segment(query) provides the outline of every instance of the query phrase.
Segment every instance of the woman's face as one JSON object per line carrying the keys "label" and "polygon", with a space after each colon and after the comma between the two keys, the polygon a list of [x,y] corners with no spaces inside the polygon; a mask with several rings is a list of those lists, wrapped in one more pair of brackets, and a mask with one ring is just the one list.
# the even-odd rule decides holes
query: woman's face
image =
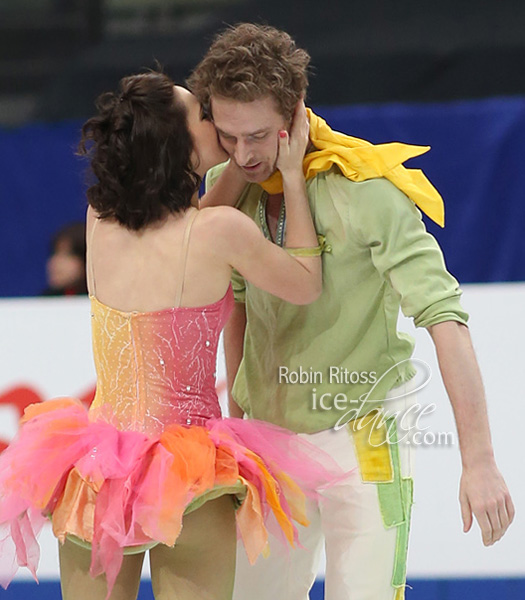
{"label": "woman's face", "polygon": [[192,158],[195,172],[202,177],[212,167],[227,160],[228,156],[224,149],[220,146],[217,133],[214,126],[210,121],[201,119],[201,108],[197,99],[190,91],[183,87],[179,86],[174,86],[174,95],[186,106],[188,126],[193,139],[194,147],[194,152]]}
{"label": "woman's face", "polygon": [[58,239],[55,245],[53,253],[49,258],[47,262],[47,273],[48,283],[51,288],[61,289],[76,286],[85,276],[85,271],[84,262],[81,258],[74,254],[71,240],[65,237]]}

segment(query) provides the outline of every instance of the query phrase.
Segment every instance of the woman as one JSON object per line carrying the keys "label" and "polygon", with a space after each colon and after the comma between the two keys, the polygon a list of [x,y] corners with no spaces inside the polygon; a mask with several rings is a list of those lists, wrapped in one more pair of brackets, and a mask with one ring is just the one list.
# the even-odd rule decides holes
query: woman
{"label": "woman", "polygon": [[[98,392],[89,412],[71,400],[50,401],[27,409],[19,438],[0,458],[0,523],[8,524],[17,547],[19,563],[35,568],[33,531],[42,526],[42,514],[52,516],[54,534],[60,539],[61,582],[64,600],[136,599],[144,553],[149,550],[155,599],[175,598],[231,599],[235,561],[236,521],[251,560],[266,548],[267,528],[294,543],[293,519],[304,524],[303,497],[295,481],[312,489],[331,476],[314,460],[307,460],[310,450],[299,438],[272,426],[235,419],[222,420],[215,390],[215,361],[219,334],[234,304],[230,280],[233,267],[254,284],[297,305],[314,301],[321,292],[321,259],[294,257],[266,240],[251,220],[231,207],[193,208],[201,176],[224,157],[211,123],[200,120],[197,100],[160,72],[123,78],[118,95],[106,94],[98,100],[98,115],[84,124],[81,151],[92,142],[91,165],[97,180],[88,191],[87,238],[87,276],[92,305],[93,343]],[[304,110],[298,110],[290,135],[280,131],[278,167],[284,176],[287,223],[286,241],[289,247],[313,247],[318,243],[309,212],[301,164],[309,134]],[[235,189],[241,182],[222,182],[216,190]]]}
{"label": "woman", "polygon": [[51,253],[46,264],[47,279],[48,287],[42,292],[42,296],[87,295],[86,272],[85,266],[86,254],[85,222],[79,222],[70,224],[62,228],[54,235],[51,245]]}

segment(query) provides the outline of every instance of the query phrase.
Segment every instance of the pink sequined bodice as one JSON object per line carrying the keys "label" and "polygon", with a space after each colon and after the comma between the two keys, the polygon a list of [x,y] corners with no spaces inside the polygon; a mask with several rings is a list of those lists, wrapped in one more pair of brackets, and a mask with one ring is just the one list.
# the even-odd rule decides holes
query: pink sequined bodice
{"label": "pink sequined bodice", "polygon": [[155,435],[161,433],[165,426],[173,423],[202,425],[207,419],[221,417],[215,386],[217,348],[220,334],[233,307],[233,293],[231,285],[222,299],[212,304],[200,307],[181,307],[146,313],[118,311],[99,302],[95,297],[91,297],[94,360],[97,374],[97,393],[90,410],[110,413],[119,428],[136,430]]}

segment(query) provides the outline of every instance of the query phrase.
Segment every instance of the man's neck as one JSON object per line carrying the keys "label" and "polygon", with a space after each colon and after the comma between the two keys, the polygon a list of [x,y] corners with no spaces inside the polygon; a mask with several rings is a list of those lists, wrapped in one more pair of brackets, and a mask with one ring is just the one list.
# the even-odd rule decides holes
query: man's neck
{"label": "man's neck", "polygon": [[266,218],[268,227],[272,239],[275,243],[279,217],[284,196],[280,193],[276,194],[269,195],[267,200],[266,207]]}

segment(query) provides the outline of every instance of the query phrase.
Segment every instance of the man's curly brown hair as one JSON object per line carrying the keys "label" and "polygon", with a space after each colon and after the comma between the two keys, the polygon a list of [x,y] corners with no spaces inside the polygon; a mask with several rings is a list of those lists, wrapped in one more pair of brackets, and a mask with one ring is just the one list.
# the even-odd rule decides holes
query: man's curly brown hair
{"label": "man's curly brown hair", "polygon": [[279,111],[287,120],[291,119],[297,102],[305,95],[308,84],[308,66],[311,58],[306,51],[297,47],[290,35],[273,27],[246,23],[242,23],[228,29],[217,36],[206,54],[187,81],[188,87],[198,98],[205,114],[210,115],[210,102],[212,95],[243,102],[249,102],[271,95],[274,99]]}
{"label": "man's curly brown hair", "polygon": [[101,219],[112,219],[131,230],[138,230],[163,219],[170,213],[182,212],[191,205],[191,198],[199,186],[200,178],[193,170],[192,159],[193,143],[187,122],[186,108],[174,95],[173,82],[168,76],[160,72],[150,72],[122,78],[119,92],[102,94],[96,101],[98,113],[83,125],[79,153],[90,158],[92,172],[96,180],[87,191],[88,202],[98,213]]}

